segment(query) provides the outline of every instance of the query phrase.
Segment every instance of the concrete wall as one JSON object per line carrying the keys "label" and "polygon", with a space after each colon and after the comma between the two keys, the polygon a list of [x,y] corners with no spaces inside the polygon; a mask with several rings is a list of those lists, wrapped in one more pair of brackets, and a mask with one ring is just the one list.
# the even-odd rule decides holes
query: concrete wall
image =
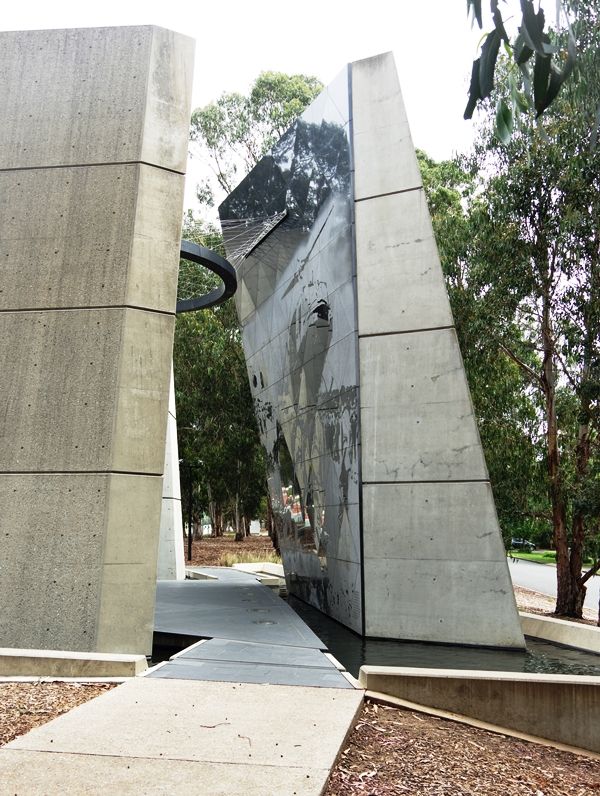
{"label": "concrete wall", "polygon": [[3,547],[0,568],[0,646],[149,653],[151,644],[159,521],[189,113],[193,46],[189,39],[159,28],[142,27],[0,33],[0,104],[4,111],[0,134],[0,404],[0,532]]}
{"label": "concrete wall", "polygon": [[600,627],[587,625],[546,616],[535,615],[520,611],[520,617],[523,633],[527,636],[552,642],[577,649],[583,650],[600,654]]}
{"label": "concrete wall", "polygon": [[600,677],[491,672],[363,666],[360,670],[360,683],[366,690],[388,695],[426,706],[459,714],[513,730],[600,753],[600,723],[597,718],[600,707]]}
{"label": "concrete wall", "polygon": [[185,568],[183,538],[183,527],[178,448],[175,395],[173,370],[171,370],[164,467],[157,573],[157,579],[178,580],[185,580]]}
{"label": "concrete wall", "polygon": [[486,468],[418,166],[411,138],[393,58],[389,53],[352,64],[352,101],[359,352],[365,627],[367,636],[511,647],[524,645]]}

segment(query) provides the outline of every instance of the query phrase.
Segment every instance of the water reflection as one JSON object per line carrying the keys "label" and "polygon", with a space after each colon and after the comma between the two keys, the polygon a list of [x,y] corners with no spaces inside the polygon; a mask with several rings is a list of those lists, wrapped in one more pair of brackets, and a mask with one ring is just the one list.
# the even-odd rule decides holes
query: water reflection
{"label": "water reflection", "polygon": [[600,676],[600,655],[565,648],[539,640],[527,639],[527,651],[509,651],[431,644],[372,639],[366,639],[357,635],[297,598],[290,596],[288,600],[289,604],[303,620],[324,643],[329,651],[356,677],[362,664],[377,665],[517,672]]}

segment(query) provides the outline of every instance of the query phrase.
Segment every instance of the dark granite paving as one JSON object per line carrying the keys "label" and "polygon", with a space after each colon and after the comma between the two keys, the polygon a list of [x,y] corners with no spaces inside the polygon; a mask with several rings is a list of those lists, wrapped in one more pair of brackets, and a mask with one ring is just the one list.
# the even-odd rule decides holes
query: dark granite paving
{"label": "dark granite paving", "polygon": [[326,647],[289,606],[268,588],[260,584],[253,575],[225,568],[203,568],[201,572],[212,577],[206,580],[162,581],[158,582],[155,615],[155,632],[207,639],[193,644],[147,676],[156,678],[183,679],[344,688],[353,688],[349,682],[323,653]]}

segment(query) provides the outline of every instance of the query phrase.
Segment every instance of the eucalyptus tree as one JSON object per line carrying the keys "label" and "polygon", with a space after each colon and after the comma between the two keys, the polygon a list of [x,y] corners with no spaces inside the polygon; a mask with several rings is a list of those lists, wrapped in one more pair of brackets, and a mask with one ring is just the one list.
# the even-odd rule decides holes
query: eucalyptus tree
{"label": "eucalyptus tree", "polygon": [[[580,617],[587,581],[600,567],[597,557],[587,572],[582,572],[585,549],[592,551],[599,523],[593,496],[597,487],[600,398],[600,237],[597,224],[600,217],[600,150],[595,144],[595,125],[589,122],[599,104],[600,90],[595,79],[600,67],[599,0],[579,5],[572,32],[582,56],[578,71],[537,121],[524,114],[510,141],[501,144],[492,133],[490,124],[482,131],[473,165],[479,172],[480,190],[473,248],[476,253],[479,303],[487,308],[490,333],[497,339],[497,350],[519,367],[525,389],[538,400],[541,408],[540,424],[544,435],[546,481],[557,560],[557,613]],[[510,66],[500,73],[499,94],[507,83]]]}
{"label": "eucalyptus tree", "polygon": [[271,71],[264,71],[256,78],[251,87],[248,95],[232,92],[223,93],[217,100],[195,110],[192,115],[190,137],[195,146],[192,150],[195,155],[200,157],[211,173],[198,188],[198,197],[202,205],[212,206],[218,193],[225,195],[245,176],[272,145],[278,140],[323,88],[322,83],[315,77],[303,75],[292,75]]}

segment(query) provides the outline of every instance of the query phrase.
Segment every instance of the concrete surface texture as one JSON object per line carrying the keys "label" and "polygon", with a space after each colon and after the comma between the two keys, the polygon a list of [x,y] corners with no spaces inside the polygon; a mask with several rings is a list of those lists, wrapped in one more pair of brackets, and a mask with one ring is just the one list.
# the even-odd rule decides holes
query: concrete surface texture
{"label": "concrete surface texture", "polygon": [[529,637],[541,639],[566,646],[600,654],[600,627],[596,627],[555,618],[520,612],[521,625],[524,634]]}
{"label": "concrete surface texture", "polygon": [[600,724],[597,719],[600,706],[600,677],[433,669],[362,666],[359,677],[361,685],[369,691],[386,694],[426,706],[448,711],[572,746],[600,753]]}
{"label": "concrete surface texture", "polygon": [[0,399],[5,409],[0,420],[0,531],[4,545],[0,575],[0,646],[144,653],[150,652],[162,480],[189,111],[193,44],[187,37],[149,27],[14,32],[0,34],[0,98],[4,119],[0,135],[0,261],[3,265],[0,298]]}
{"label": "concrete surface texture", "polygon": [[132,677],[142,673],[147,669],[147,661],[145,655],[126,655],[114,653],[88,653],[64,651],[21,649],[10,649],[2,648],[0,652],[0,677],[22,677],[29,676],[69,678]]}
{"label": "concrete surface texture", "polygon": [[488,476],[420,176],[393,58],[390,53],[352,63],[352,106],[355,183],[356,261],[360,379],[360,404],[363,517],[364,627],[367,636],[511,647],[524,646]]}
{"label": "concrete surface texture", "polygon": [[176,411],[173,368],[171,370],[164,467],[157,574],[157,579],[176,580],[185,580],[185,567],[183,543],[183,528],[177,433]]}
{"label": "concrete surface texture", "polygon": [[202,788],[215,795],[283,793],[310,796],[322,793],[328,774],[362,704],[362,690],[345,690],[136,678],[11,742],[0,750],[0,781],[9,786],[11,793],[44,793],[53,796],[64,793],[104,794],[108,785],[120,794],[198,793]]}

